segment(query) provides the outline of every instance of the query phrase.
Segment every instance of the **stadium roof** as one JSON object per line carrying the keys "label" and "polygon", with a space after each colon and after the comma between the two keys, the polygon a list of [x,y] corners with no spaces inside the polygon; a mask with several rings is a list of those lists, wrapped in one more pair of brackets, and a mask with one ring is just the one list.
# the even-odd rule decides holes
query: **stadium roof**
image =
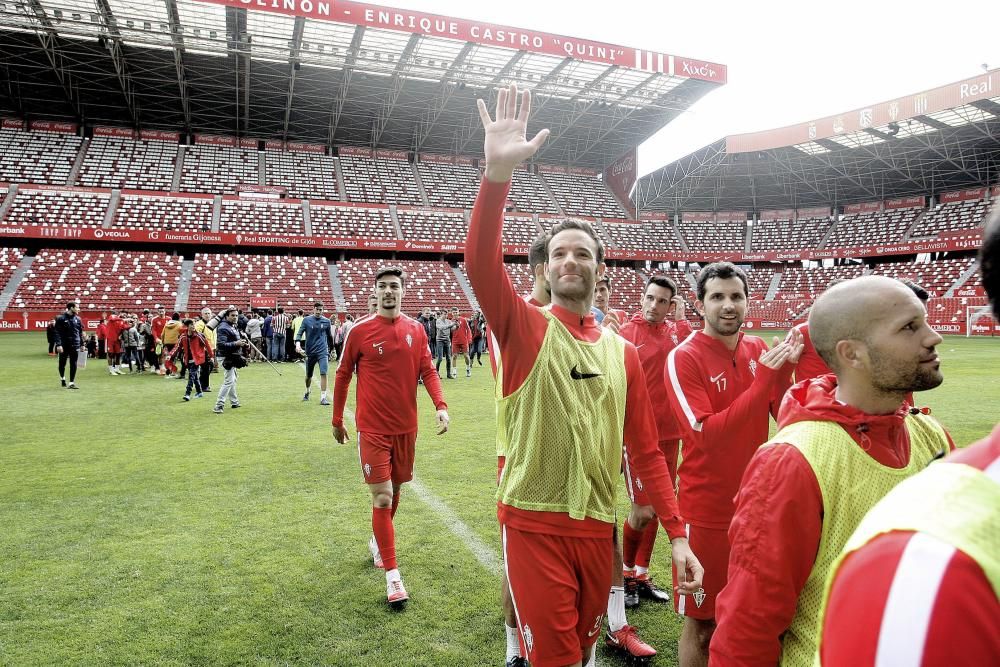
{"label": "stadium roof", "polygon": [[536,91],[536,127],[549,127],[553,134],[537,159],[549,164],[602,169],[627,150],[638,145],[727,78],[725,66],[693,59],[535,31],[340,0],[0,0],[0,48],[3,78],[0,111],[27,118],[125,126],[135,129],[164,129],[460,155],[477,153],[482,142],[474,100],[512,81]]}
{"label": "stadium roof", "polygon": [[640,179],[633,195],[641,211],[754,211],[874,201],[994,184],[1000,179],[1000,70],[991,70],[982,75],[925,92],[813,121],[770,131],[725,137]]}

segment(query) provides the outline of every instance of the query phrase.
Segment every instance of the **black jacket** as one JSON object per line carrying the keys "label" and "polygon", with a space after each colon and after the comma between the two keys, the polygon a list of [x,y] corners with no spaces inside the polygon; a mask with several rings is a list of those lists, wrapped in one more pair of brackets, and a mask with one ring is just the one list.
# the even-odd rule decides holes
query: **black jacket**
{"label": "black jacket", "polygon": [[238,343],[241,337],[235,328],[226,321],[222,321],[216,330],[216,347],[217,353],[227,359],[230,359],[242,356],[242,348]]}
{"label": "black jacket", "polygon": [[55,345],[63,347],[65,352],[70,348],[78,349],[83,345],[82,323],[79,317],[75,315],[70,315],[65,312],[56,318],[55,333]]}

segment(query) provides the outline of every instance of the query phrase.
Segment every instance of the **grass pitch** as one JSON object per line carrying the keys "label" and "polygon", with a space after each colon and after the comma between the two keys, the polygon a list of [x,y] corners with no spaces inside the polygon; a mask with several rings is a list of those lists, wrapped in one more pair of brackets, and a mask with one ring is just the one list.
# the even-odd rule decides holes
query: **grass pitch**
{"label": "grass pitch", "polygon": [[[384,575],[372,568],[365,544],[370,534],[370,501],[359,472],[356,448],[332,442],[328,408],[319,406],[317,386],[309,403],[301,402],[303,367],[284,363],[281,378],[262,363],[240,372],[239,391],[244,409],[213,415],[214,397],[182,403],[183,382],[147,375],[109,377],[101,360],[92,360],[78,376],[79,392],[60,389],[55,360],[46,356],[43,334],[0,333],[0,427],[0,665],[499,665],[505,649],[496,572],[484,567],[434,508],[405,487],[396,526],[401,569],[412,599],[405,613],[392,612],[385,605]],[[491,378],[487,367],[475,367],[473,377],[444,382],[452,419],[451,432],[438,438],[433,433],[433,410],[422,388],[416,478],[499,557],[499,537],[493,498],[496,468]],[[962,446],[986,435],[1000,415],[1000,340],[948,337],[940,347],[945,385],[921,397]],[[676,664],[677,618],[665,607],[645,603],[628,618],[659,652],[656,664]],[[669,550],[664,536],[654,554],[653,575],[669,582]],[[608,665],[621,663],[601,648],[598,662]],[[211,376],[216,391],[222,378]]]}

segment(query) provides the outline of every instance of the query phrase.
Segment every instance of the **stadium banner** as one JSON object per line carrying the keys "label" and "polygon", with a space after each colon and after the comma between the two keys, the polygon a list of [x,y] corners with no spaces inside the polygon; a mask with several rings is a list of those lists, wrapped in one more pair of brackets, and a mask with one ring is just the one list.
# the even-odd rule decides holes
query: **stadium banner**
{"label": "stadium banner", "polygon": [[139,134],[139,138],[145,140],[150,140],[170,142],[176,143],[179,142],[180,137],[178,132],[174,132],[157,130],[141,130]]}
{"label": "stadium banner", "polygon": [[72,193],[86,193],[104,195],[110,196],[111,192],[110,188],[75,186],[52,185],[46,184],[20,184],[18,192],[44,191]]}
{"label": "stadium banner", "polygon": [[629,196],[637,178],[637,147],[633,147],[609,165],[603,173],[603,181],[614,196],[630,215],[635,217],[636,209]]}
{"label": "stadium banner", "polygon": [[408,160],[408,153],[405,151],[379,149],[375,151],[375,157],[377,158],[399,160]]}
{"label": "stadium banner", "polygon": [[310,202],[310,208],[318,206],[341,207],[356,209],[375,209],[388,210],[389,204],[371,203],[364,203],[344,201],[325,200],[317,199],[312,199]]}
{"label": "stadium banner", "polygon": [[831,214],[831,208],[828,206],[819,206],[821,207],[802,208],[796,210],[796,218],[814,218],[818,217],[823,218],[828,218]]}
{"label": "stadium banner", "polygon": [[580,175],[590,177],[597,177],[601,173],[595,170],[586,168],[578,167],[568,167],[568,173],[572,175]]}
{"label": "stadium banner", "polygon": [[977,188],[943,193],[940,196],[940,203],[951,203],[961,201],[974,200],[983,198],[986,192],[986,188]]}
{"label": "stadium banner", "polygon": [[373,153],[372,149],[350,146],[338,147],[338,155],[349,156],[365,157],[369,158],[373,157]]}
{"label": "stadium banner", "polygon": [[461,156],[457,156],[455,159],[455,164],[457,165],[475,167],[477,166],[476,158]]}
{"label": "stadium banner", "polygon": [[567,174],[569,170],[565,167],[547,165],[543,165],[539,164],[541,165],[537,165],[537,171],[543,174],[550,173],[563,174]]}
{"label": "stadium banner", "polygon": [[419,153],[419,162],[443,164],[455,164],[455,156],[449,156],[426,153]]}
{"label": "stadium banner", "polygon": [[287,151],[294,152],[316,154],[326,154],[326,147],[322,144],[314,144],[299,142],[287,142]]}
{"label": "stadium banner", "polygon": [[213,200],[215,195],[204,193],[170,191],[171,192],[142,190],[136,189],[123,189],[121,192],[122,196],[146,197],[160,199]]}
{"label": "stadium banner", "polygon": [[1000,69],[994,69],[986,73],[924,92],[879,103],[867,107],[812,121],[761,132],[729,136],[726,140],[726,152],[730,154],[766,150],[796,145],[819,139],[845,135],[871,128],[885,127],[890,123],[900,123],[915,117],[955,108],[979,100],[1000,96]]}
{"label": "stadium banner", "polygon": [[120,138],[133,139],[137,136],[134,130],[126,128],[105,126],[97,126],[93,128],[93,137],[103,137]]}
{"label": "stadium banner", "polygon": [[259,145],[260,140],[253,138],[240,138],[238,144],[240,148],[250,149],[253,150],[257,150]]}
{"label": "stadium banner", "polygon": [[992,187],[991,197],[1000,197],[1000,185]]}
{"label": "stadium banner", "polygon": [[640,220],[659,221],[668,221],[672,218],[669,213],[661,212],[656,212],[651,211],[647,212],[640,212],[639,217]]}
{"label": "stadium banner", "polygon": [[844,214],[855,214],[862,213],[877,212],[882,209],[882,202],[865,202],[863,203],[858,203],[846,205],[843,210]]}
{"label": "stadium banner", "polygon": [[715,212],[682,212],[680,218],[683,221],[715,221]]}
{"label": "stadium banner", "polygon": [[985,289],[980,286],[975,287],[967,287],[956,290],[954,294],[957,297],[985,297],[986,295]]}
{"label": "stadium banner", "polygon": [[287,189],[285,186],[271,185],[241,184],[236,187],[237,194],[257,194],[284,197],[287,195]]}
{"label": "stadium banner", "polygon": [[724,65],[584,39],[422,12],[341,0],[198,0],[243,9],[270,12],[313,19],[455,40],[592,62],[715,82],[722,84],[726,82],[727,71]]}
{"label": "stadium banner", "polygon": [[890,209],[911,208],[923,208],[925,205],[925,198],[922,196],[916,196],[912,197],[891,199],[884,202],[884,208],[888,210]]}
{"label": "stadium banner", "polygon": [[747,213],[744,211],[721,211],[716,213],[716,221],[734,221],[745,222],[747,219]]}
{"label": "stadium banner", "polygon": [[281,151],[285,150],[285,142],[279,140],[270,140],[265,140],[265,150],[274,150]]}
{"label": "stadium banner", "polygon": [[795,209],[782,209],[780,210],[762,210],[757,218],[760,220],[773,220],[786,219],[790,220],[794,217]]}
{"label": "stadium banner", "polygon": [[25,121],[19,119],[13,118],[2,118],[2,128],[7,129],[15,129],[22,130],[26,129],[26,125]]}
{"label": "stadium banner", "polygon": [[237,146],[237,141],[236,137],[218,135],[202,134],[195,134],[195,144],[206,145],[226,146],[233,147]]}
{"label": "stadium banner", "polygon": [[39,120],[30,122],[29,127],[32,131],[38,131],[69,134],[75,134],[79,126],[75,123],[48,121]]}

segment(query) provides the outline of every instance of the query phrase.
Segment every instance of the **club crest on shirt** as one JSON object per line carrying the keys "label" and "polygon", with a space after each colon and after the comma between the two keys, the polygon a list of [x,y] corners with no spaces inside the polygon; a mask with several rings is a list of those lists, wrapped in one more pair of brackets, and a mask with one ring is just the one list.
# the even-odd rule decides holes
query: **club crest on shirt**
{"label": "club crest on shirt", "polygon": [[524,642],[527,649],[529,653],[533,651],[533,647],[534,639],[533,634],[529,625],[525,625],[522,633]]}
{"label": "club crest on shirt", "polygon": [[749,368],[751,372],[755,377],[756,374],[757,364],[757,360],[753,359],[750,359],[749,364]]}
{"label": "club crest on shirt", "polygon": [[371,467],[369,463],[365,463],[363,467],[363,470],[366,477],[369,477],[371,472]]}
{"label": "club crest on shirt", "polygon": [[643,489],[643,485],[640,478],[636,477],[636,485],[638,489],[638,490],[642,491]]}
{"label": "club crest on shirt", "polygon": [[704,601],[706,597],[705,592],[703,588],[700,588],[692,594],[697,608],[700,608]]}
{"label": "club crest on shirt", "polygon": [[407,334],[405,337],[406,342],[408,346],[408,347],[412,347],[412,341],[413,339],[411,334]]}

